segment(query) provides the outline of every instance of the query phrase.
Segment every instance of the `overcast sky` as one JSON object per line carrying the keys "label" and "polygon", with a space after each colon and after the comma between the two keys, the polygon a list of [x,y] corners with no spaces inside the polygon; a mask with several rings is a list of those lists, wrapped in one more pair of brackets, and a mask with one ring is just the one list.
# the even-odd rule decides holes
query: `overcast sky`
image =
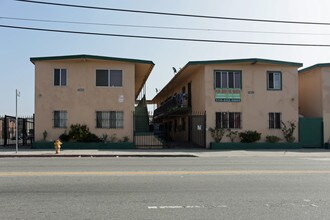
{"label": "overcast sky", "polygon": [[[54,56],[84,54],[152,60],[155,66],[147,82],[147,98],[152,99],[155,94],[155,88],[161,89],[174,76],[172,67],[178,69],[190,61],[205,60],[256,58],[271,59],[304,63],[304,67],[319,63],[330,62],[330,47],[305,47],[253,45],[156,40],[56,33],[40,32],[24,30],[11,29],[0,27],[0,115],[15,115],[15,89],[20,90],[21,94],[19,101],[19,115],[32,115],[34,111],[34,65],[29,61],[30,57]],[[322,25],[309,25],[251,22],[183,17],[153,15],[53,6],[20,2],[12,0],[0,0],[0,25],[5,25],[90,32],[182,38],[210,39],[215,40],[315,44],[330,44],[330,26]],[[330,1],[326,0],[184,0],[138,0],[48,0],[52,2],[127,9],[203,15],[263,19],[320,22],[330,22]],[[100,25],[85,25],[17,20],[17,18],[83,22],[128,25],[206,29],[210,30],[192,30],[131,27]]]}

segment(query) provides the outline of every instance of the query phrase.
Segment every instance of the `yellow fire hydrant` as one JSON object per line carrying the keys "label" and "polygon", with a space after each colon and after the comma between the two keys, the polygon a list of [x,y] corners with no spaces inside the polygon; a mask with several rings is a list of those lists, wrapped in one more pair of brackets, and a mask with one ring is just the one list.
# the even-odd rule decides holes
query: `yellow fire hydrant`
{"label": "yellow fire hydrant", "polygon": [[55,154],[59,154],[60,152],[60,150],[62,143],[59,139],[54,141]]}

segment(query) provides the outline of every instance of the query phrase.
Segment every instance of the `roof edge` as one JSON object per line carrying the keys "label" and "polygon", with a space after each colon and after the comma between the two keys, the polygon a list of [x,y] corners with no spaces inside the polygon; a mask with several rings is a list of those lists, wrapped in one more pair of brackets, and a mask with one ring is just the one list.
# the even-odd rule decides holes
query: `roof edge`
{"label": "roof edge", "polygon": [[76,59],[88,59],[105,60],[109,60],[123,62],[139,63],[144,64],[148,64],[155,65],[152,61],[148,60],[135,59],[127,58],[112,57],[102,56],[92,55],[83,54],[79,55],[72,55],[56,56],[38,57],[31,57],[30,60],[33,64],[36,61],[46,61],[57,60]]}
{"label": "roof edge", "polygon": [[302,67],[303,65],[302,63],[292,62],[276,60],[265,59],[257,58],[250,58],[246,59],[238,59],[220,60],[215,60],[197,61],[189,61],[187,65],[192,65],[211,64],[215,64],[238,63],[249,63],[254,64],[259,62],[262,63],[266,63],[282,65],[286,65],[293,66]]}
{"label": "roof edge", "polygon": [[313,65],[302,69],[298,71],[298,73],[302,73],[316,68],[321,67],[330,67],[330,63],[320,63]]}

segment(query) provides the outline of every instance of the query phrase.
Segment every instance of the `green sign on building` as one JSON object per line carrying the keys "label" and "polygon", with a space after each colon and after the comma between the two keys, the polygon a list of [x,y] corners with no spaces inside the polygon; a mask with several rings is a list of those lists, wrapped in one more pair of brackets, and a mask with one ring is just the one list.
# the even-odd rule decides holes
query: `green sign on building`
{"label": "green sign on building", "polygon": [[218,102],[240,102],[241,100],[241,89],[215,89],[215,101]]}

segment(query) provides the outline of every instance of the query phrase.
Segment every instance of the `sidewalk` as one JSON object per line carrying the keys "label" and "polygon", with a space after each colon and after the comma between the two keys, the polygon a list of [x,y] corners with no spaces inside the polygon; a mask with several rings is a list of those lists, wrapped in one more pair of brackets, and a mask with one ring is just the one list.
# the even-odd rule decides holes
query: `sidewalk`
{"label": "sidewalk", "polygon": [[326,149],[310,149],[288,150],[253,150],[249,151],[245,150],[222,151],[218,150],[190,149],[145,149],[123,150],[62,150],[60,154],[56,155],[54,150],[21,149],[16,153],[15,149],[10,149],[0,148],[0,158],[29,157],[323,157],[330,158],[330,150]]}

